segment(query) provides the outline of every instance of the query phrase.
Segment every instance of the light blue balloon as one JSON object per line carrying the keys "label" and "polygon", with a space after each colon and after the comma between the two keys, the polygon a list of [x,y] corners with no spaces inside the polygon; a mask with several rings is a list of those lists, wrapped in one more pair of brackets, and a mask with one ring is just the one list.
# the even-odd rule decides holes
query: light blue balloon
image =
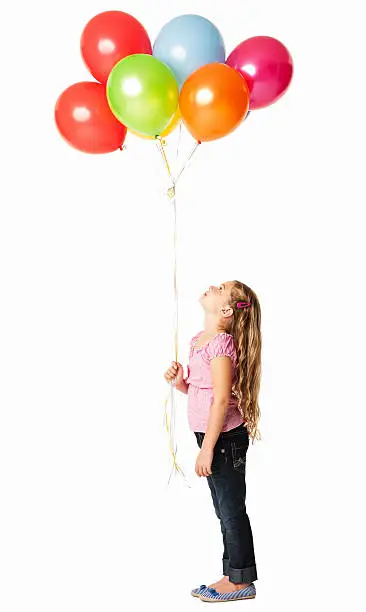
{"label": "light blue balloon", "polygon": [[156,39],[153,50],[154,56],[171,68],[180,87],[195,70],[204,65],[215,62],[225,63],[225,47],[223,38],[216,26],[204,17],[196,15],[183,15],[173,19],[164,26]]}

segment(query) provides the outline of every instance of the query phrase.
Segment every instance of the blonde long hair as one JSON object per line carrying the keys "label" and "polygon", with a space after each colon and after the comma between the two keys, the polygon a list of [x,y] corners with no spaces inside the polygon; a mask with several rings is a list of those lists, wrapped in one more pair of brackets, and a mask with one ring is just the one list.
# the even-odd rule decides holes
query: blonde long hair
{"label": "blonde long hair", "polygon": [[[233,337],[238,357],[235,376],[233,384],[233,392],[238,400],[238,407],[247,425],[247,429],[253,443],[255,439],[261,440],[261,435],[258,428],[258,422],[261,415],[258,401],[261,373],[261,349],[262,345],[261,330],[261,311],[259,301],[254,291],[240,281],[233,281],[230,305],[233,309],[233,314],[229,326],[228,331]],[[237,303],[241,301],[251,302],[251,307],[238,309]]]}

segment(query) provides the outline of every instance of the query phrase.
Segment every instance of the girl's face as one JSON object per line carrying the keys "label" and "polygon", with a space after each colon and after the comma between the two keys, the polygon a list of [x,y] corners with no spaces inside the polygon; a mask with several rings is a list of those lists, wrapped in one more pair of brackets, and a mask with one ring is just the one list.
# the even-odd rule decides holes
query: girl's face
{"label": "girl's face", "polygon": [[229,281],[216,286],[212,286],[200,296],[199,301],[206,313],[207,312],[212,313],[220,315],[223,308],[227,306],[230,302],[231,296],[231,290],[233,283]]}

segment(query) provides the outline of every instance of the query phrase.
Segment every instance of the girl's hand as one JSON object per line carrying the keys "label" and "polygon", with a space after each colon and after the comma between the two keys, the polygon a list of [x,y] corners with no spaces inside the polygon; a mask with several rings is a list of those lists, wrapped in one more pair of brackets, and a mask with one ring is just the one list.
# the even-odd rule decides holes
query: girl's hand
{"label": "girl's hand", "polygon": [[176,388],[177,387],[181,386],[184,381],[184,376],[183,367],[180,363],[176,362],[172,362],[172,366],[165,372],[164,376],[166,380],[170,383],[175,379]]}
{"label": "girl's hand", "polygon": [[200,477],[203,476],[207,477],[212,474],[211,466],[213,458],[213,449],[207,448],[201,448],[201,450],[197,457],[195,469],[196,474]]}

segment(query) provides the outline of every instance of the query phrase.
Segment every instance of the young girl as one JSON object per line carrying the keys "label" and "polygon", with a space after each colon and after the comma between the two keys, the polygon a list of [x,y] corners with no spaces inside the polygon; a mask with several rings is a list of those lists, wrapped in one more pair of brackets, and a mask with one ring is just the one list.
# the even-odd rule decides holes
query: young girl
{"label": "young girl", "polygon": [[230,281],[218,286],[212,286],[199,298],[205,314],[205,329],[191,339],[188,375],[184,380],[183,366],[175,361],[165,374],[165,378],[170,382],[175,379],[176,389],[188,395],[188,424],[195,434],[200,451],[196,461],[195,471],[199,477],[207,477],[216,514],[220,521],[224,545],[223,560],[223,578],[207,587],[203,585],[190,593],[204,601],[226,601],[255,598],[256,590],[253,583],[257,578],[252,532],[245,505],[246,489],[245,477],[246,455],[250,439],[261,438],[257,427],[260,414],[258,403],[261,367],[261,312],[257,296],[248,286],[238,281]]}

